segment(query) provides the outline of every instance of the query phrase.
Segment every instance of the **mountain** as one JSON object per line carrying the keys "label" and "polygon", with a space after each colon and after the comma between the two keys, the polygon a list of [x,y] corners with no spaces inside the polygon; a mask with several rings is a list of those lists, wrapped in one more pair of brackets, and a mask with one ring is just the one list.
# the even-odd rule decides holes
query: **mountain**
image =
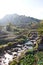
{"label": "mountain", "polygon": [[24,15],[12,14],[11,15],[7,15],[2,19],[0,21],[0,25],[6,25],[11,22],[13,24],[17,26],[26,26],[31,24],[34,23],[36,24],[40,22],[40,20],[32,17],[28,17]]}

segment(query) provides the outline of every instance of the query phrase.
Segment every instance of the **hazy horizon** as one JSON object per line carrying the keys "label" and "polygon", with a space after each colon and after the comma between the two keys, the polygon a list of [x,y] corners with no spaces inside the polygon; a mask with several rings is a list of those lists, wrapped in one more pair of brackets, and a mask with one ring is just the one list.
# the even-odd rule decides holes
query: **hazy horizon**
{"label": "hazy horizon", "polygon": [[0,0],[0,19],[1,19],[6,15],[11,14],[15,14],[16,12],[16,14],[28,16],[33,17],[39,19],[43,19],[43,0]]}

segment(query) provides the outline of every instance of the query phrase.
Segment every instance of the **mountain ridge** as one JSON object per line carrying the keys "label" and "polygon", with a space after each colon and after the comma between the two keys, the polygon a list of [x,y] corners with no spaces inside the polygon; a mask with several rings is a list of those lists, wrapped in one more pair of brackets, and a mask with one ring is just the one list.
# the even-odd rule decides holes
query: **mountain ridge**
{"label": "mountain ridge", "polygon": [[25,25],[32,23],[36,23],[40,22],[40,20],[32,17],[28,17],[24,15],[12,14],[8,14],[10,15],[7,15],[3,18],[0,20],[0,25],[3,25],[1,24],[6,25],[9,23],[13,23],[15,25],[19,25],[17,26],[22,25],[27,24]]}

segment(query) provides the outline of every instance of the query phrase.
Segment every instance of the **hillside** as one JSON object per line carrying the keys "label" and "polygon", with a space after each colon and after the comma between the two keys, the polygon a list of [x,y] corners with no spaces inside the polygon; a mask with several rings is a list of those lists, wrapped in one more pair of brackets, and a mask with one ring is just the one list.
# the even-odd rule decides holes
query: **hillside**
{"label": "hillside", "polygon": [[15,25],[18,26],[23,27],[27,26],[31,26],[31,24],[36,24],[40,22],[40,20],[32,17],[28,17],[24,15],[10,14],[12,15],[7,15],[2,19],[0,21],[0,25],[3,25],[1,24],[6,25],[10,22]]}

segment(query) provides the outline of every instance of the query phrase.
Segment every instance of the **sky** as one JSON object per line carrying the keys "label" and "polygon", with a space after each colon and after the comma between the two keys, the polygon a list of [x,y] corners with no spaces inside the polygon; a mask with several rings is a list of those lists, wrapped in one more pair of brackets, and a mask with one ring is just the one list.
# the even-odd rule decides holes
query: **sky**
{"label": "sky", "polygon": [[24,15],[36,18],[41,19],[43,19],[43,0],[0,0],[0,19],[4,17],[5,15],[10,14],[15,14],[15,13],[20,15]]}

